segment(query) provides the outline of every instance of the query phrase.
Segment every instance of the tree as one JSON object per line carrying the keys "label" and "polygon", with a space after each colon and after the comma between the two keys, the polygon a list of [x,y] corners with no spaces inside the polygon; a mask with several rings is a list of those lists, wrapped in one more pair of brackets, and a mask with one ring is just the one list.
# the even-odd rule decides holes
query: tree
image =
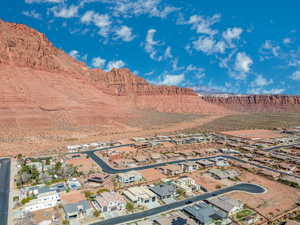
{"label": "tree", "polygon": [[130,212],[134,210],[134,204],[130,202],[127,202],[126,206],[126,210]]}
{"label": "tree", "polygon": [[176,191],[176,192],[180,197],[184,197],[186,192],[185,191],[185,190],[181,188],[177,188]]}
{"label": "tree", "polygon": [[63,225],[69,225],[70,224],[69,220],[63,220]]}
{"label": "tree", "polygon": [[95,210],[93,214],[94,214],[95,217],[99,217],[100,216],[100,212],[97,210]]}

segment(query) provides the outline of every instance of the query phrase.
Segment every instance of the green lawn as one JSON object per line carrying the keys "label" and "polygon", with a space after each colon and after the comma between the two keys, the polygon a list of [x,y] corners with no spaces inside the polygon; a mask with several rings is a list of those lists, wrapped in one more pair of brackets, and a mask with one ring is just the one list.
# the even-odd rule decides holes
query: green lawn
{"label": "green lawn", "polygon": [[236,214],[236,218],[239,220],[252,214],[253,212],[252,211],[248,209],[243,209],[245,210],[242,210]]}

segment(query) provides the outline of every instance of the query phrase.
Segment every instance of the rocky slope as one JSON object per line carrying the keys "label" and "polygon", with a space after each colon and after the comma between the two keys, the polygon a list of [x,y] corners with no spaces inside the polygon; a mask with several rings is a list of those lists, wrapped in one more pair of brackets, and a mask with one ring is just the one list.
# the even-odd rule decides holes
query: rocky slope
{"label": "rocky slope", "polygon": [[129,119],[141,116],[140,110],[154,110],[162,112],[195,113],[222,113],[230,111],[220,107],[203,101],[190,89],[174,87],[151,85],[143,79],[133,74],[127,69],[114,69],[110,72],[106,72],[99,69],[91,69],[82,63],[78,62],[68,55],[53,46],[44,35],[24,25],[9,23],[0,20],[0,125],[5,129],[13,127],[21,128],[46,127],[62,128],[77,125],[117,124],[118,119]]}
{"label": "rocky slope", "polygon": [[238,111],[263,112],[300,112],[300,96],[273,95],[229,95],[219,96],[210,95],[206,96],[202,96],[201,99],[209,103],[214,104],[225,107],[229,109]]}

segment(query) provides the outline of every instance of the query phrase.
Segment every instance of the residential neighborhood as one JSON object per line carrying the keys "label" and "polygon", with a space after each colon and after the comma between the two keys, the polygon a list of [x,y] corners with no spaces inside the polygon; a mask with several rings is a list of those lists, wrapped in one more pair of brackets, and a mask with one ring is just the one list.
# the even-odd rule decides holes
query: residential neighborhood
{"label": "residential neighborhood", "polygon": [[[208,134],[182,134],[170,136],[140,137],[134,137],[126,143],[115,141],[109,143],[99,142],[71,146],[67,146],[65,154],[28,158],[19,154],[15,159],[16,164],[13,188],[13,224],[21,224],[105,224],[114,219],[122,218],[144,212],[153,215],[146,219],[142,220],[137,216],[133,224],[173,224],[173,220],[180,224],[202,224],[206,225],[219,224],[262,224],[270,222],[274,218],[279,222],[278,215],[285,219],[282,213],[297,209],[300,199],[299,189],[300,171],[297,149],[299,145],[289,145],[292,141],[298,144],[299,136],[294,136],[254,140],[221,133],[212,133]],[[277,195],[279,185],[292,189],[285,199],[278,200],[278,207],[267,205],[258,205],[249,199],[267,195]],[[234,190],[240,185],[246,188],[244,193],[248,192],[252,193],[250,198],[245,198],[241,192],[225,190]],[[152,214],[158,208],[161,212]],[[163,214],[167,208],[170,214]],[[287,147],[279,147],[286,143]],[[258,210],[258,206],[266,209]],[[225,194],[212,194],[220,192]]]}

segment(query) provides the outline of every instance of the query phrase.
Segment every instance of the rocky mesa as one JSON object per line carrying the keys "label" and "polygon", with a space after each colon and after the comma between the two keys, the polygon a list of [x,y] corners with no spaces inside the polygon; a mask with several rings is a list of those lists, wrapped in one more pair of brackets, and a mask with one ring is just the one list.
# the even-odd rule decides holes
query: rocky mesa
{"label": "rocky mesa", "polygon": [[71,126],[81,126],[103,124],[113,124],[120,119],[124,120],[142,116],[141,111],[146,110],[153,110],[161,112],[220,114],[229,113],[228,109],[207,102],[199,98],[197,94],[190,89],[171,86],[158,86],[150,84],[144,79],[133,74],[127,69],[114,69],[109,72],[98,69],[90,69],[84,64],[77,61],[62,51],[54,47],[44,35],[25,25],[11,23],[0,20],[0,123],[3,129],[14,128],[33,128],[44,127],[63,128]]}
{"label": "rocky mesa", "polygon": [[209,103],[225,107],[229,109],[237,111],[250,112],[300,112],[300,96],[275,95],[217,95],[209,95],[205,96],[201,96],[201,99]]}

